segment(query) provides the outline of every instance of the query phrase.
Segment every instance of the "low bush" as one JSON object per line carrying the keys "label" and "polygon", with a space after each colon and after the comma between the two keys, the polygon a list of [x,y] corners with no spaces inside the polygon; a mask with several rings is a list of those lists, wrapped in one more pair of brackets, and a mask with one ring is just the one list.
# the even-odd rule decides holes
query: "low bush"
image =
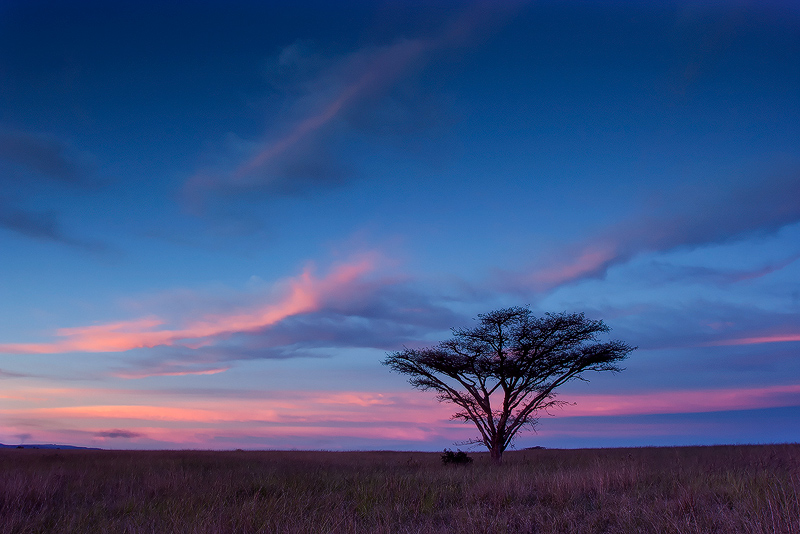
{"label": "low bush", "polygon": [[473,459],[464,452],[460,450],[454,452],[448,449],[444,449],[444,451],[441,457],[443,464],[448,465],[448,464],[457,465],[466,465],[472,463]]}

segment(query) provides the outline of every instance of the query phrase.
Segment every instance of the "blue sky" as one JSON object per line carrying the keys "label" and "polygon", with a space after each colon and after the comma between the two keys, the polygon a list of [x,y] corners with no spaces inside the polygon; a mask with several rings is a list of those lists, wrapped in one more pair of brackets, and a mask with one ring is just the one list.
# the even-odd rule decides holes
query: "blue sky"
{"label": "blue sky", "polygon": [[494,307],[529,304],[536,313],[576,311],[607,321],[613,336],[637,347],[622,373],[566,386],[561,398],[575,403],[542,420],[537,432],[521,435],[516,445],[591,446],[797,441],[800,390],[800,10],[792,2],[302,2],[208,2],[2,2],[0,13],[0,442],[60,442],[116,448],[390,448],[435,450],[473,436],[469,426],[447,420],[451,411],[379,364],[388,351],[434,343]]}

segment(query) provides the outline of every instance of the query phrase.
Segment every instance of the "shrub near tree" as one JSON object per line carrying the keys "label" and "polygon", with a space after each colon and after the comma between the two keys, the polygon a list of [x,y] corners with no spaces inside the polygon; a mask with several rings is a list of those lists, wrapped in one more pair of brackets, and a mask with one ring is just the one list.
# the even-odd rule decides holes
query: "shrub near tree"
{"label": "shrub near tree", "polygon": [[460,450],[454,452],[448,449],[444,449],[443,453],[441,457],[442,463],[446,465],[450,464],[455,465],[467,465],[472,463],[473,459],[464,452]]}
{"label": "shrub near tree", "polygon": [[500,463],[503,453],[521,429],[534,427],[542,410],[564,403],[556,398],[556,389],[567,382],[577,379],[585,380],[584,374],[589,371],[622,371],[618,364],[636,349],[619,340],[600,342],[599,337],[611,330],[600,320],[589,320],[581,313],[548,313],[541,317],[534,316],[528,307],[511,307],[479,315],[479,325],[469,329],[453,329],[453,337],[430,348],[404,350],[388,354],[383,363],[392,370],[409,376],[409,382],[418,389],[437,391],[439,400],[454,403],[459,409],[452,418],[474,423],[480,436],[469,442],[486,445],[494,461]]}

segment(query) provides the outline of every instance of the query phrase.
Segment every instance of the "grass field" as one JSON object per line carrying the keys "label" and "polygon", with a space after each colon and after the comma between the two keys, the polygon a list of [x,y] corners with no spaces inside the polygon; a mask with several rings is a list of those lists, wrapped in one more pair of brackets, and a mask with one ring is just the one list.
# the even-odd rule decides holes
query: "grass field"
{"label": "grass field", "polygon": [[438,453],[379,452],[273,452],[0,450],[0,533],[314,533],[331,532],[376,533],[562,533],[617,532],[686,533],[800,533],[800,445],[514,451],[506,453],[503,466],[492,465],[486,454],[473,454],[475,461],[469,466],[444,466]]}

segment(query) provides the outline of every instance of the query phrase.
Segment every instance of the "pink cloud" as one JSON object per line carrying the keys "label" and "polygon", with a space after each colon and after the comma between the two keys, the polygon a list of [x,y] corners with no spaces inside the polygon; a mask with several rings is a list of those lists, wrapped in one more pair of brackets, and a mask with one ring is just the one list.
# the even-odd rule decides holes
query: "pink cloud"
{"label": "pink cloud", "polygon": [[577,252],[574,256],[552,265],[535,271],[527,276],[523,275],[526,285],[530,285],[538,289],[548,289],[570,281],[587,277],[602,271],[616,258],[617,254],[614,245],[602,245],[594,243]]}
{"label": "pink cloud", "polygon": [[[285,391],[259,392],[249,395],[202,397],[147,394],[147,402],[143,403],[142,391],[125,389],[42,388],[30,387],[13,393],[20,401],[15,409],[7,406],[0,411],[5,419],[53,419],[63,422],[70,420],[94,421],[109,426],[130,426],[121,422],[128,420],[146,421],[176,424],[199,423],[228,426],[233,423],[245,423],[259,426],[276,424],[288,428],[315,428],[322,434],[326,434],[325,428],[367,425],[387,426],[458,427],[462,423],[449,421],[455,407],[449,404],[436,402],[433,395],[411,390],[378,392],[372,391]],[[754,388],[707,389],[618,394],[564,394],[563,399],[572,404],[554,412],[558,417],[640,415],[670,413],[692,413],[735,410],[748,410],[800,405],[800,383]]]}
{"label": "pink cloud", "polygon": [[690,413],[771,408],[775,407],[800,405],[800,384],[793,384],[756,388],[737,388],[677,391],[663,391],[648,393],[616,395],[567,395],[563,399],[576,404],[573,406],[566,406],[555,414],[559,416],[594,416],[633,415],[667,413]]}
{"label": "pink cloud", "polygon": [[[434,395],[412,390],[390,391],[290,391],[254,392],[250,395],[201,397],[148,393],[144,403],[142,393],[134,389],[55,388],[29,387],[13,391],[17,408],[6,407],[0,410],[4,418],[101,420],[108,426],[121,426],[114,421],[122,420],[222,423],[278,424],[290,427],[312,426],[318,428],[364,424],[379,425],[460,426],[459,422],[449,421],[455,406],[435,401]],[[566,393],[561,397],[571,404],[553,412],[557,417],[639,415],[673,413],[692,413],[735,410],[748,410],[800,405],[800,383],[764,387],[657,391],[641,393],[603,394],[582,394]]]}
{"label": "pink cloud", "polygon": [[[323,105],[321,111],[309,115],[299,121],[276,141],[262,143],[254,155],[239,163],[231,173],[210,173],[201,170],[186,182],[185,189],[188,198],[196,201],[207,190],[228,185],[238,187],[254,186],[267,182],[273,178],[269,173],[256,173],[264,170],[268,165],[289,152],[304,140],[313,136],[356,102],[368,95],[386,89],[407,69],[410,64],[420,57],[433,46],[433,42],[428,40],[402,40],[389,47],[367,51],[359,51],[343,61],[339,68],[344,71],[354,70],[358,72],[355,79],[343,85],[340,90]],[[368,56],[367,61],[363,61],[364,56]],[[346,76],[343,72],[338,76]]]}
{"label": "pink cloud", "polygon": [[326,144],[321,135],[325,128],[344,114],[376,96],[383,96],[401,79],[426,63],[435,52],[465,44],[479,37],[480,31],[500,23],[515,9],[517,2],[505,2],[492,6],[477,3],[447,24],[437,34],[427,38],[401,39],[388,46],[362,48],[338,60],[317,79],[307,85],[314,88],[293,104],[296,109],[304,108],[299,119],[275,140],[261,142],[252,155],[237,163],[232,170],[221,172],[199,171],[187,181],[184,189],[188,199],[197,201],[206,190],[227,186],[242,187],[263,185],[275,179],[275,168],[269,166],[291,153],[297,146],[305,146],[299,159],[304,159],[309,138],[313,146]]}
{"label": "pink cloud", "polygon": [[800,341],[800,334],[796,333],[791,333],[787,334],[779,334],[731,339],[713,342],[708,344],[710,346],[726,346],[745,345],[769,343],[788,342],[793,342]]}
{"label": "pink cloud", "polygon": [[[110,421],[133,420],[179,422],[210,423],[237,420],[242,420],[236,412],[228,412],[220,410],[193,408],[184,408],[171,406],[129,405],[112,404],[108,405],[76,406],[41,408],[28,411],[27,416],[53,418],[63,421],[71,419],[106,420]],[[271,419],[275,417],[275,411],[262,408],[256,412],[249,412],[249,419]]]}
{"label": "pink cloud", "polygon": [[5,344],[0,345],[0,352],[20,354],[82,352],[120,352],[138,348],[148,348],[160,345],[177,345],[195,348],[211,344],[218,338],[241,332],[252,332],[271,325],[291,316],[319,310],[327,299],[335,295],[342,295],[343,289],[374,269],[376,258],[374,254],[364,256],[350,263],[344,263],[336,266],[323,278],[315,277],[311,268],[307,268],[299,275],[280,284],[281,294],[275,301],[258,307],[228,314],[213,314],[189,321],[181,328],[162,328],[167,322],[156,316],[98,325],[58,329],[54,334],[59,340],[53,342]]}
{"label": "pink cloud", "polygon": [[300,122],[277,142],[263,146],[258,153],[236,169],[232,177],[232,182],[239,182],[245,179],[249,174],[289,149],[302,139],[318,130],[333,120],[348,105],[371,89],[388,85],[404,71],[410,63],[432,47],[433,42],[424,40],[404,40],[375,53],[364,72],[354,81],[342,88],[338,95],[327,105],[321,113],[308,117]]}
{"label": "pink cloud", "polygon": [[[357,439],[396,439],[422,441],[453,427],[459,434],[471,430],[449,420],[451,407],[439,404],[430,396],[411,391],[382,393],[355,391],[318,392],[296,391],[273,392],[268,398],[180,397],[147,393],[145,404],[142,393],[131,390],[80,389],[57,390],[30,388],[29,394],[45,397],[47,406],[0,407],[0,415],[13,426],[15,421],[44,430],[55,428],[86,432],[93,436],[105,428],[122,428],[152,440],[176,444],[192,444],[209,446],[209,437],[220,434],[230,436],[234,445],[236,436],[257,436],[266,441],[275,439],[336,440],[342,437]],[[297,446],[301,442],[283,442],[283,446]]]}

